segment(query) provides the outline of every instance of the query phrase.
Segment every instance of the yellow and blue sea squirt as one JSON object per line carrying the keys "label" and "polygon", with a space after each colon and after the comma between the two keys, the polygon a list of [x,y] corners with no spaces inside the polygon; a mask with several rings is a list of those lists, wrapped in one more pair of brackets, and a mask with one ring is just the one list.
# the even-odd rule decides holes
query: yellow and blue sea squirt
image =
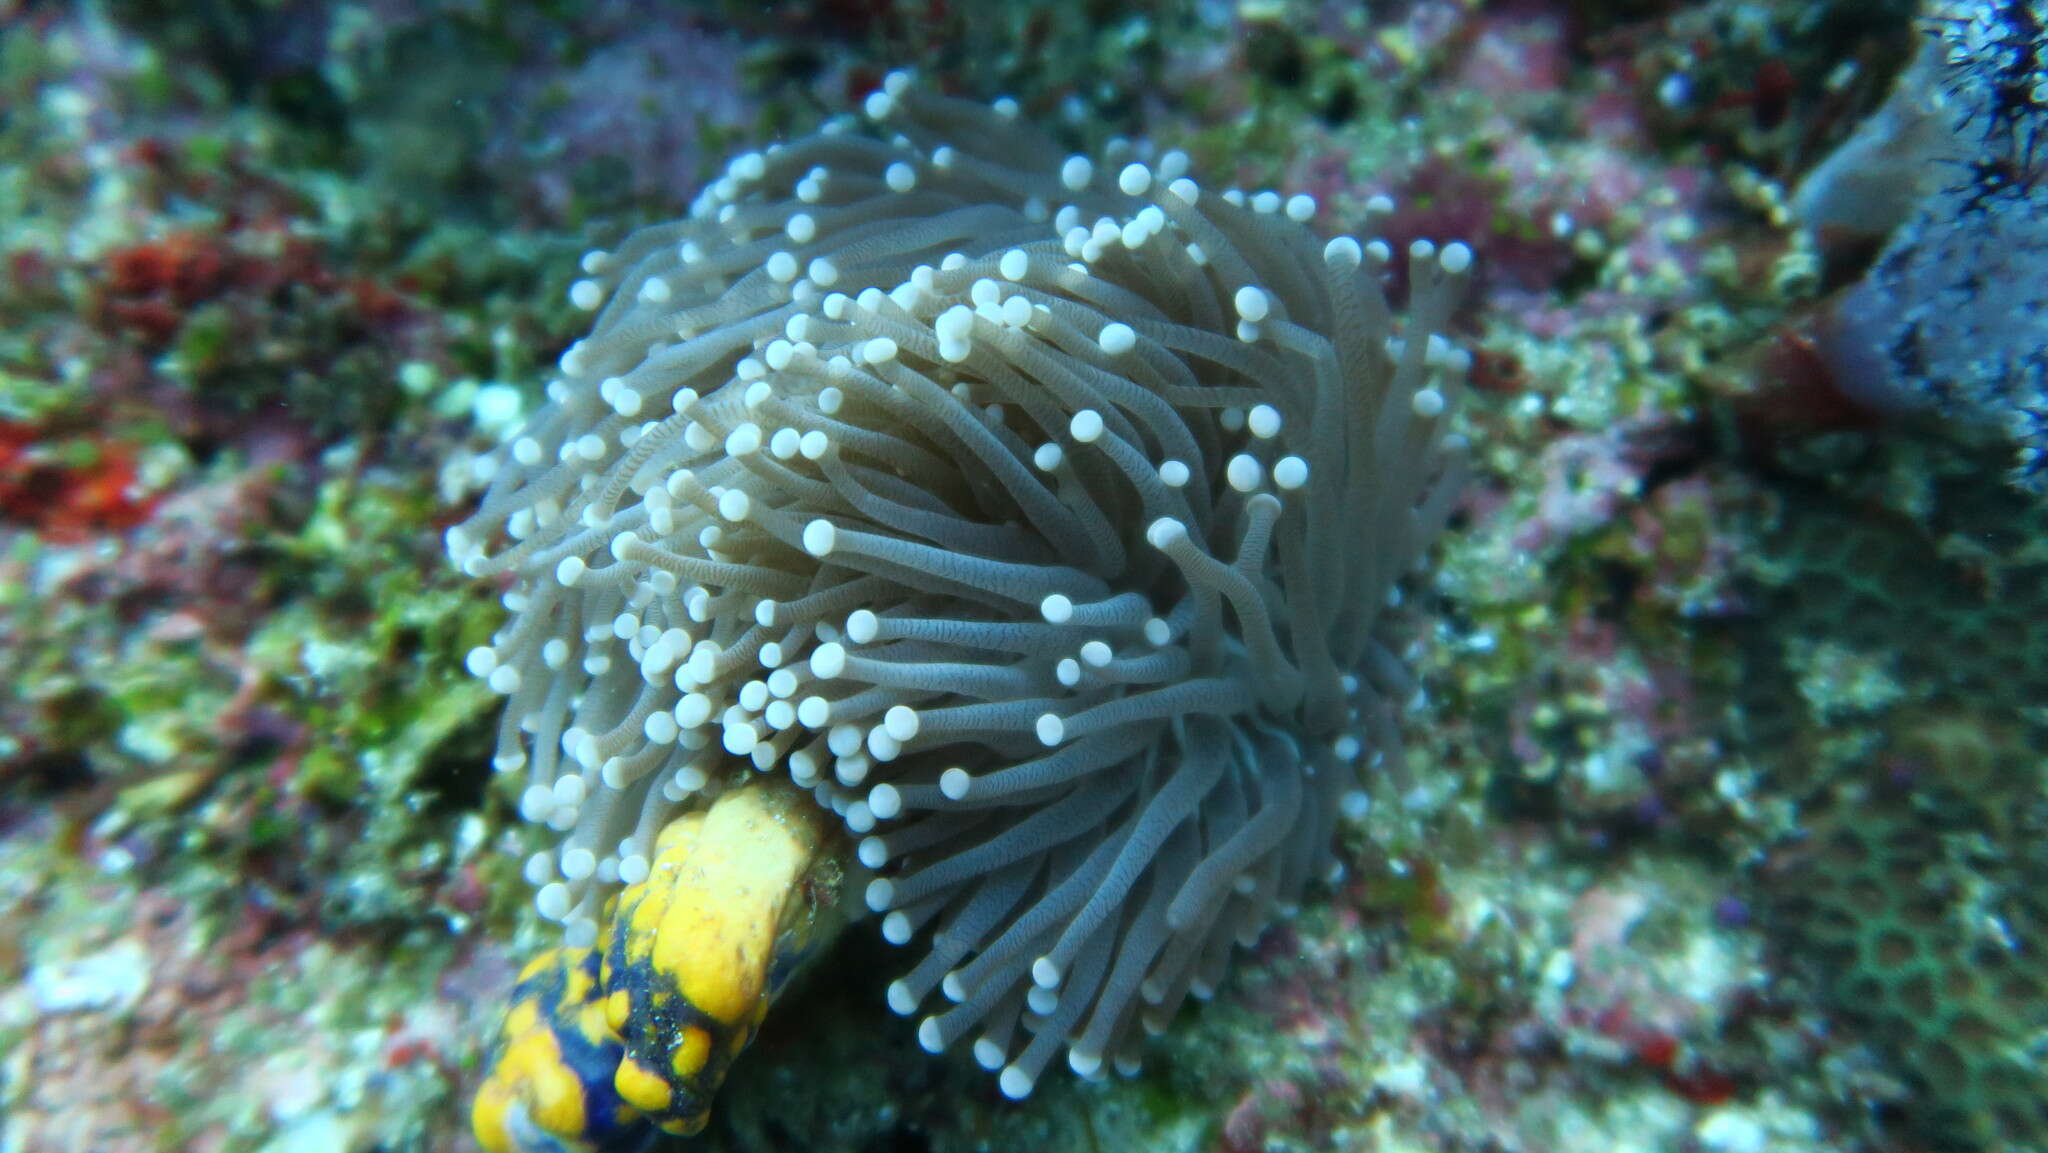
{"label": "yellow and blue sea squirt", "polygon": [[588,948],[557,947],[541,954],[521,973],[500,1033],[496,1055],[472,1107],[472,1126],[480,1143],[489,1153],[626,1153],[648,1146],[656,1133],[695,1134],[707,1123],[713,1094],[788,980],[836,929],[840,874],[827,820],[807,793],[764,779],[725,793],[707,809],[679,817],[662,830],[648,877],[618,894],[596,944]]}

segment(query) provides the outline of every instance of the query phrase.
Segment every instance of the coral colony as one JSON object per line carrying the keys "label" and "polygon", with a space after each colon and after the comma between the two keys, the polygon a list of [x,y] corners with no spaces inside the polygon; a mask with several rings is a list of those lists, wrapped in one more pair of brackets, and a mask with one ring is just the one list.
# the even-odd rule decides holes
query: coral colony
{"label": "coral colony", "polygon": [[[540,908],[578,949],[598,941],[609,895],[646,879],[661,829],[747,772],[785,774],[842,821],[885,938],[921,951],[887,996],[934,1053],[964,1038],[1010,1097],[1024,1097],[1060,1049],[1079,1074],[1134,1065],[1135,1025],[1161,1030],[1187,995],[1209,996],[1231,955],[1331,869],[1332,825],[1359,796],[1357,772],[1396,752],[1395,706],[1413,691],[1387,627],[1400,582],[1444,524],[1460,484],[1463,444],[1445,428],[1468,357],[1442,335],[1472,256],[1466,246],[1312,238],[1313,199],[1205,189],[1186,174],[1187,157],[1114,143],[1102,158],[1066,154],[1020,122],[1013,101],[986,108],[920,91],[898,72],[851,118],[813,137],[739,156],[680,219],[587,255],[571,300],[598,315],[592,332],[564,354],[546,406],[476,466],[489,494],[446,545],[471,577],[508,577],[511,620],[468,666],[506,699],[496,767],[524,777],[523,816],[562,837],[527,863]],[[1381,294],[1382,273],[1405,257],[1413,293],[1405,322]]]}

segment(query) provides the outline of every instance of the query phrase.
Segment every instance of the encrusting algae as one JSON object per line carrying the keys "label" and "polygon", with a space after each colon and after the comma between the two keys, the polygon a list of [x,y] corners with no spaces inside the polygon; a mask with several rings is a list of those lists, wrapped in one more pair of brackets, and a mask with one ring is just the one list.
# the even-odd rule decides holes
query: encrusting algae
{"label": "encrusting algae", "polygon": [[837,906],[839,861],[871,875],[858,895],[892,944],[924,940],[927,951],[887,992],[931,1053],[964,1039],[1007,1097],[1024,1098],[1059,1051],[1082,1077],[1137,1069],[1140,1028],[1159,1033],[1186,998],[1212,995],[1232,956],[1336,868],[1329,852],[1339,814],[1363,804],[1356,772],[1399,754],[1396,711],[1414,692],[1391,605],[1455,504],[1466,446],[1445,428],[1470,358],[1443,335],[1472,253],[1418,239],[1407,252],[1411,315],[1398,318],[1380,288],[1394,254],[1384,242],[1312,238],[1313,198],[1203,191],[1177,151],[1156,158],[1118,141],[1100,168],[1018,125],[1013,101],[988,108],[922,93],[900,72],[865,102],[866,121],[736,159],[680,221],[587,256],[571,301],[600,315],[592,334],[565,353],[547,406],[472,469],[490,488],[475,516],[447,533],[450,556],[472,577],[510,576],[512,621],[467,662],[507,702],[496,766],[526,778],[521,813],[564,836],[525,869],[566,944],[525,978],[474,1120],[490,1149],[618,1149],[651,1130],[698,1131],[723,1073]]}

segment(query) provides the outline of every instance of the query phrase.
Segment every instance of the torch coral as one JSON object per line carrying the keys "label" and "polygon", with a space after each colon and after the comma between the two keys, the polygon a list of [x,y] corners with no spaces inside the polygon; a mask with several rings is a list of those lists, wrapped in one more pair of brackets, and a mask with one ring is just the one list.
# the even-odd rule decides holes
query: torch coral
{"label": "torch coral", "polygon": [[1411,246],[1412,313],[1401,323],[1380,292],[1386,245],[1311,238],[1312,199],[1204,190],[1185,175],[1186,157],[1112,146],[1105,162],[1060,153],[999,100],[992,110],[919,91],[895,73],[854,122],[734,160],[681,220],[588,255],[571,300],[599,312],[593,332],[563,355],[548,405],[475,469],[488,495],[446,544],[465,573],[511,579],[511,622],[468,664],[507,700],[496,767],[525,777],[522,814],[565,835],[527,863],[542,913],[591,947],[613,890],[647,880],[662,827],[739,769],[784,770],[850,829],[887,940],[928,942],[887,998],[904,1015],[936,1001],[917,1035],[934,1052],[966,1037],[1009,1097],[1025,1096],[1061,1045],[1080,1074],[1132,1063],[1132,1024],[1161,1029],[1184,998],[1213,991],[1231,954],[1331,868],[1332,827],[1357,788],[1354,766],[1394,752],[1396,703],[1412,691],[1385,623],[1400,580],[1448,518],[1462,474],[1462,445],[1444,428],[1467,357],[1441,335],[1472,254],[1461,244]]}

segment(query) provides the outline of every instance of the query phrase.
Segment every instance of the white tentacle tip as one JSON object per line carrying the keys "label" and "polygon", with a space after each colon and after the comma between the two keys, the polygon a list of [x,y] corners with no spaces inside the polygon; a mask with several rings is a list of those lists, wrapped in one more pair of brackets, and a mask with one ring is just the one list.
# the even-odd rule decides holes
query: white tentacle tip
{"label": "white tentacle tip", "polygon": [[1032,1075],[1015,1064],[1004,1068],[998,1079],[999,1088],[1004,1095],[1013,1100],[1022,1100],[1031,1094],[1035,1086],[1035,1080]]}
{"label": "white tentacle tip", "polygon": [[900,1016],[907,1016],[915,1012],[919,1001],[911,993],[908,985],[900,979],[889,984],[887,991],[887,1002],[891,1010]]}
{"label": "white tentacle tip", "polygon": [[1153,522],[1146,531],[1146,539],[1154,548],[1165,550],[1188,536],[1188,530],[1184,523],[1174,518],[1164,517]]}
{"label": "white tentacle tip", "polygon": [[1065,738],[1065,725],[1061,718],[1054,714],[1048,713],[1040,715],[1035,724],[1036,736],[1043,745],[1050,747],[1058,746]]}
{"label": "white tentacle tip", "polygon": [[881,913],[888,911],[894,896],[894,882],[886,878],[878,878],[869,882],[864,894],[866,904],[871,912]]}
{"label": "white tentacle tip", "polygon": [[832,523],[823,519],[814,519],[804,528],[802,536],[802,544],[805,551],[815,557],[823,557],[829,555],[837,545],[837,529]]}

